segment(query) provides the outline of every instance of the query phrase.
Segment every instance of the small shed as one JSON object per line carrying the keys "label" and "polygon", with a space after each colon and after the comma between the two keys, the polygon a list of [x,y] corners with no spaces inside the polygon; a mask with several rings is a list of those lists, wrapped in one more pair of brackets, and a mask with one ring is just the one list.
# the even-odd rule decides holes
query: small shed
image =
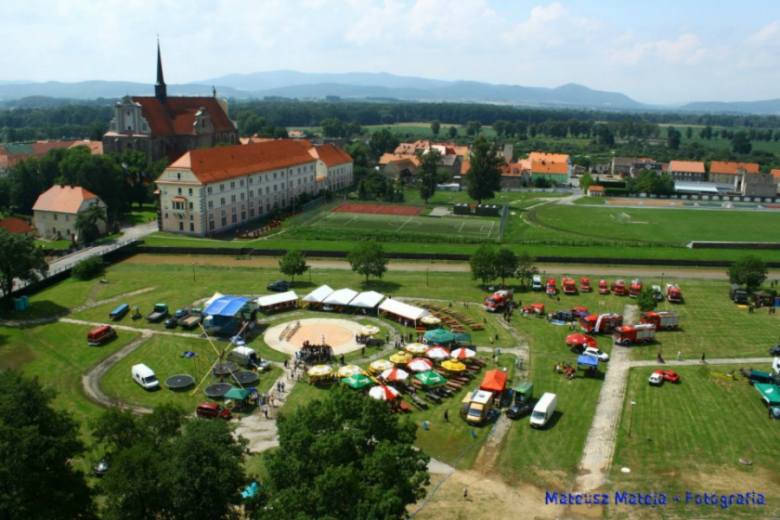
{"label": "small shed", "polygon": [[389,318],[400,322],[409,321],[413,322],[412,325],[416,325],[416,322],[423,317],[431,314],[430,312],[424,309],[417,307],[392,299],[387,299],[379,305],[379,310],[387,313]]}
{"label": "small shed", "polygon": [[590,196],[602,196],[602,198],[605,194],[605,191],[603,186],[596,185],[592,185],[588,187],[587,191],[587,195]]}

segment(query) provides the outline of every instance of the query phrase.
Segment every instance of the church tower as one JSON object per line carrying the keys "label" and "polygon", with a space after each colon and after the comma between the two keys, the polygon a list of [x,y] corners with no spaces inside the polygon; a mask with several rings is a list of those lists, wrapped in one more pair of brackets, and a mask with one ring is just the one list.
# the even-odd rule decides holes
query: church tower
{"label": "church tower", "polygon": [[161,103],[165,103],[167,99],[167,89],[166,85],[164,81],[163,72],[160,49],[159,40],[158,41],[157,66],[157,80],[155,86],[155,96]]}

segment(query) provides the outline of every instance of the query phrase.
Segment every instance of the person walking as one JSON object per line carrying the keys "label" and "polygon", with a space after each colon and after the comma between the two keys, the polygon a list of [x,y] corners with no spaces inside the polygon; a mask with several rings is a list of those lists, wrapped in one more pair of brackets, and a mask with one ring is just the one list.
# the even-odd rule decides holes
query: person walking
{"label": "person walking", "polygon": [[701,359],[701,363],[706,363],[705,353],[703,352],[702,351]]}
{"label": "person walking", "polygon": [[677,356],[677,361],[681,361],[681,351],[678,351]]}
{"label": "person walking", "polygon": [[464,499],[468,499],[468,488],[464,488],[463,495]]}
{"label": "person walking", "polygon": [[266,419],[270,418],[269,417],[268,415],[269,411],[267,404],[263,406],[263,412]]}

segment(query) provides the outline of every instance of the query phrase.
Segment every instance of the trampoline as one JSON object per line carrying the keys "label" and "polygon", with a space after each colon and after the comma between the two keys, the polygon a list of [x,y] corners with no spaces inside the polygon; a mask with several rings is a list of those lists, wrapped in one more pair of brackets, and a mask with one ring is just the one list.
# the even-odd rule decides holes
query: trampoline
{"label": "trampoline", "polygon": [[214,375],[219,376],[226,376],[238,371],[238,364],[231,362],[225,362],[221,363],[218,363],[214,366],[213,371]]}
{"label": "trampoline", "polygon": [[241,371],[233,373],[232,377],[238,383],[243,386],[256,382],[259,378],[259,375],[257,373],[249,371]]}
{"label": "trampoline", "polygon": [[173,390],[182,389],[192,385],[194,382],[194,377],[186,374],[182,374],[176,375],[170,377],[165,380],[165,384],[168,388]]}
{"label": "trampoline", "polygon": [[217,383],[209,386],[204,389],[204,393],[209,397],[216,398],[221,398],[229,391],[234,387],[227,383]]}

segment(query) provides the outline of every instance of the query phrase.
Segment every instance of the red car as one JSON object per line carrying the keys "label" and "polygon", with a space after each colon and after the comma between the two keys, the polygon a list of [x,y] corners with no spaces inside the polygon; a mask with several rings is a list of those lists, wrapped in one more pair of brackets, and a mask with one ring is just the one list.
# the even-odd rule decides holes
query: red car
{"label": "red car", "polygon": [[672,383],[680,383],[680,376],[676,372],[672,371],[668,371],[658,370],[653,373],[658,374],[663,377],[664,381]]}
{"label": "red car", "polygon": [[232,417],[231,411],[215,403],[203,402],[198,405],[196,412],[197,416],[209,418],[218,417],[229,421]]}

